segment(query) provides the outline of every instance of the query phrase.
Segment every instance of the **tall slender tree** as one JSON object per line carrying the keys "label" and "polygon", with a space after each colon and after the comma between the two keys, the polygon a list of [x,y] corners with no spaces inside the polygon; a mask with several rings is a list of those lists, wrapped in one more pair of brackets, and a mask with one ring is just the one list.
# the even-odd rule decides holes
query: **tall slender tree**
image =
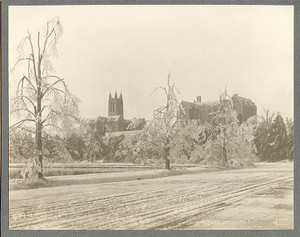
{"label": "tall slender tree", "polygon": [[47,22],[44,32],[38,32],[34,34],[27,30],[27,36],[22,40],[17,49],[19,57],[11,70],[11,76],[19,78],[17,85],[15,96],[12,97],[10,114],[17,117],[18,121],[10,126],[10,129],[20,128],[35,133],[35,158],[32,165],[33,172],[31,178],[43,178],[43,130],[51,129],[52,130],[64,130],[71,125],[74,119],[77,120],[78,112],[78,105],[79,101],[70,91],[64,79],[54,74],[55,71],[51,61],[53,57],[58,56],[57,45],[58,41],[63,33],[63,29],[59,18],[54,18]]}
{"label": "tall slender tree", "polygon": [[164,161],[166,169],[170,169],[170,165],[171,151],[175,144],[176,144],[175,139],[179,131],[180,123],[184,121],[184,115],[179,103],[178,102],[176,94],[177,90],[173,82],[171,84],[170,75],[169,73],[167,83],[167,87],[159,87],[155,89],[155,91],[160,90],[165,94],[165,104],[157,108],[153,113],[153,118],[150,123],[147,125],[139,132],[136,135],[129,138],[125,139],[124,143],[127,148],[127,154],[134,156],[142,157],[144,159],[152,159],[155,157]]}

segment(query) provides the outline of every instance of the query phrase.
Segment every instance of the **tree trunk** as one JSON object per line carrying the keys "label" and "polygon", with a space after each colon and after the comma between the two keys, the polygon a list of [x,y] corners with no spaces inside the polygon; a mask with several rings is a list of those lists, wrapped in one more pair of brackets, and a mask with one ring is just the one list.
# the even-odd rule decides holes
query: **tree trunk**
{"label": "tree trunk", "polygon": [[38,157],[37,164],[38,168],[37,171],[37,177],[40,179],[44,178],[43,177],[43,163],[42,146],[42,127],[41,123],[38,122],[36,132],[36,141],[37,157]]}
{"label": "tree trunk", "polygon": [[37,116],[36,135],[36,141],[37,159],[37,163],[36,161],[37,169],[37,177],[40,179],[44,178],[43,177],[43,162],[42,143],[42,123],[41,119],[42,115],[41,106],[41,100],[42,95],[40,87],[38,87],[37,96],[37,103],[36,112]]}
{"label": "tree trunk", "polygon": [[169,156],[170,148],[166,146],[163,148],[163,150],[162,154],[164,161],[165,159],[165,169],[171,170],[170,169],[170,159],[168,158]]}
{"label": "tree trunk", "polygon": [[165,169],[171,170],[170,169],[170,159],[169,158],[165,158]]}
{"label": "tree trunk", "polygon": [[223,162],[225,166],[228,166],[227,153],[227,151],[225,147],[223,147]]}

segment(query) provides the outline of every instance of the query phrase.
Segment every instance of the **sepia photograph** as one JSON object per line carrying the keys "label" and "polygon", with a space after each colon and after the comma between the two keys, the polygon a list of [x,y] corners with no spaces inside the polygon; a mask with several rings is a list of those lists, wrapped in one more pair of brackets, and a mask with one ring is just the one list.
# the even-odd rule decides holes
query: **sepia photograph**
{"label": "sepia photograph", "polygon": [[294,230],[294,5],[272,5],[62,5],[36,6],[8,6],[8,97],[9,101],[8,158],[9,189],[8,196],[8,230]]}

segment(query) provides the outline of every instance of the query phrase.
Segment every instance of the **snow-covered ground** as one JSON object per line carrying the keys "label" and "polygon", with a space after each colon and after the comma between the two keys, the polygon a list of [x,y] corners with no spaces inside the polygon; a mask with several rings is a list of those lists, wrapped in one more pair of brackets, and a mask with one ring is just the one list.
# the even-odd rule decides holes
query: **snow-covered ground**
{"label": "snow-covered ground", "polygon": [[151,179],[135,180],[130,181],[75,185],[24,190],[10,191],[10,201],[9,206],[10,210],[9,223],[10,229],[71,229],[75,230],[128,229],[258,229],[284,229],[293,228],[293,163],[258,163],[257,168],[203,172]]}

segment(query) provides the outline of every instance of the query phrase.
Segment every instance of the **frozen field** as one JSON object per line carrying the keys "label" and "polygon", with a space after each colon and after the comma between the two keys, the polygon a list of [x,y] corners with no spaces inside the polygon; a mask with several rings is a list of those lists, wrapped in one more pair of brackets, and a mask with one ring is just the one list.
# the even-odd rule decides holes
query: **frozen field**
{"label": "frozen field", "polygon": [[87,184],[55,187],[26,190],[10,191],[10,200],[9,204],[10,210],[9,223],[10,229],[52,229],[95,230],[110,229],[114,230],[123,229],[253,229],[293,229],[293,163],[276,163],[272,164],[260,163],[257,168],[196,173],[152,179],[135,180],[109,183]]}

